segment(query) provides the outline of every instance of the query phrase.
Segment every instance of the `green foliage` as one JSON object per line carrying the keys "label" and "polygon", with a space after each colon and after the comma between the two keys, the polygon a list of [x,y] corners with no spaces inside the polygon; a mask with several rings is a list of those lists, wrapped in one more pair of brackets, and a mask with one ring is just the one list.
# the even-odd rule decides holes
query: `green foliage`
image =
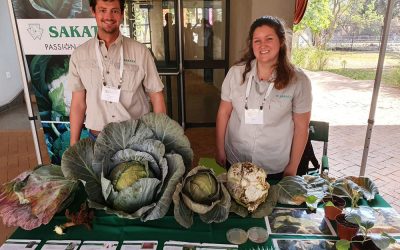
{"label": "green foliage", "polygon": [[304,68],[310,70],[325,70],[327,66],[331,52],[326,50],[318,49],[310,47],[311,48],[300,48],[293,50],[292,56],[292,60],[294,64],[302,68]]}
{"label": "green foliage", "polygon": [[306,11],[302,20],[298,25],[294,26],[294,32],[302,31],[309,28],[313,34],[320,34],[324,29],[328,28],[330,23],[332,19],[332,14],[331,9],[329,5],[330,0],[319,0],[317,1],[309,1]]}
{"label": "green foliage", "polygon": [[[391,81],[387,82],[392,84],[400,87],[400,66],[397,66],[393,68],[389,73],[388,75],[387,73],[387,78],[391,79],[389,80]],[[385,78],[385,75],[384,76]]]}
{"label": "green foliage", "polygon": [[380,249],[385,249],[391,244],[395,243],[396,241],[394,238],[386,233],[382,233],[381,235],[369,235],[369,230],[373,227],[376,220],[373,214],[374,213],[372,207],[364,206],[356,209],[351,209],[345,216],[346,221],[358,225],[363,239],[362,241],[358,241],[354,240],[350,241],[346,240],[339,240],[336,244],[336,249],[341,250],[346,250],[350,248],[350,243],[354,242],[358,242],[362,243],[371,239],[375,245]]}

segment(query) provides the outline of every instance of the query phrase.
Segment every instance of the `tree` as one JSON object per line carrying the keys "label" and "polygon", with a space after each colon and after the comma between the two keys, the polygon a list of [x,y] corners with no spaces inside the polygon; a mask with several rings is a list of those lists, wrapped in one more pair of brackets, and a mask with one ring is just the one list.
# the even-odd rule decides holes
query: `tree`
{"label": "tree", "polygon": [[299,24],[294,27],[294,32],[301,33],[307,30],[309,30],[311,34],[312,45],[317,47],[321,47],[321,37],[323,30],[327,29],[330,25],[330,21],[332,17],[332,15],[329,4],[329,0],[310,0],[308,4],[306,11],[302,20]]}

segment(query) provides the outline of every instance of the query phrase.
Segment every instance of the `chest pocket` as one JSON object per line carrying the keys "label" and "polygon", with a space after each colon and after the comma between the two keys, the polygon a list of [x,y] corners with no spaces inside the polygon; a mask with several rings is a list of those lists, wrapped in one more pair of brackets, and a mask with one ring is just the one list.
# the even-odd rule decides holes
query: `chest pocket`
{"label": "chest pocket", "polygon": [[274,124],[278,124],[289,115],[291,118],[292,108],[292,99],[290,98],[281,98],[278,96],[274,96],[268,101],[267,101],[264,107],[264,123],[273,125]]}
{"label": "chest pocket", "polygon": [[140,88],[145,77],[145,73],[143,69],[136,64],[126,64],[125,62],[124,67],[123,78],[123,82],[121,88],[123,91],[136,92],[139,86]]}
{"label": "chest pocket", "polygon": [[78,63],[79,67],[78,69],[81,80],[86,89],[98,87],[102,86],[101,79],[100,71],[97,64],[94,61],[90,60],[83,60]]}

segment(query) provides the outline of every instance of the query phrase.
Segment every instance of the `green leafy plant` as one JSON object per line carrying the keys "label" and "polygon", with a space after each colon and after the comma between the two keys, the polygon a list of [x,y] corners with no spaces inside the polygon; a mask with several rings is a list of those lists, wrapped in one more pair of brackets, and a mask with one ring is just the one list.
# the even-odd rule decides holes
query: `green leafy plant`
{"label": "green leafy plant", "polygon": [[382,233],[381,235],[369,235],[369,231],[374,225],[375,219],[373,213],[373,209],[369,207],[360,207],[360,209],[351,209],[347,212],[345,216],[345,220],[351,223],[358,225],[359,229],[362,234],[362,240],[355,240],[353,237],[352,241],[340,239],[336,244],[336,248],[339,250],[346,250],[350,248],[350,244],[359,242],[363,244],[368,241],[372,241],[375,245],[381,249],[387,248],[390,244],[394,244],[396,241],[394,238],[386,233]]}
{"label": "green leafy plant", "polygon": [[172,201],[172,196],[176,186],[184,174],[186,169],[191,167],[193,152],[190,147],[190,143],[179,124],[174,121],[164,114],[149,113],[138,120],[130,120],[118,123],[110,123],[101,131],[95,142],[89,139],[83,139],[65,151],[61,164],[63,172],[68,178],[83,181],[88,198],[90,207],[104,210],[109,213],[115,214],[120,217],[132,219],[140,218],[144,221],[157,219],[163,217],[167,212]]}
{"label": "green leafy plant", "polygon": [[364,197],[368,201],[374,200],[375,195],[378,193],[378,189],[374,183],[369,178],[365,177],[359,177],[347,176],[349,177],[341,178],[336,180],[333,185],[334,189],[333,188],[333,193],[340,196],[345,196],[351,199],[351,207],[353,208],[357,207],[360,199]]}
{"label": "green leafy plant", "polygon": [[188,229],[193,223],[193,217],[194,213],[198,213],[200,215],[200,219],[206,223],[219,222],[225,221],[228,217],[231,204],[231,198],[225,186],[217,179],[213,170],[202,166],[198,166],[187,173],[182,182],[177,185],[173,195],[174,207],[174,215],[177,222]]}

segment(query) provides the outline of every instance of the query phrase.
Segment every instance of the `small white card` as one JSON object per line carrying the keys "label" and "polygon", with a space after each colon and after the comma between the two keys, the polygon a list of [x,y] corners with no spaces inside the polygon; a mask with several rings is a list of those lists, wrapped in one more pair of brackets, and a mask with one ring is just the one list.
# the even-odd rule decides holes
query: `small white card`
{"label": "small white card", "polygon": [[84,241],[79,249],[90,250],[99,250],[103,249],[116,250],[118,246],[118,241]]}
{"label": "small white card", "polygon": [[196,243],[190,242],[172,241],[168,241],[166,242],[165,242],[163,250],[181,250],[186,249],[207,250],[225,250],[238,249],[238,245],[230,244],[226,244],[206,243]]}
{"label": "small white card", "polygon": [[158,241],[124,241],[120,249],[123,250],[155,250],[157,249]]}
{"label": "small white card", "polygon": [[49,240],[47,241],[46,241],[44,246],[40,249],[45,250],[55,250],[59,249],[66,250],[73,250],[78,249],[79,246],[81,242],[80,240]]}
{"label": "small white card", "polygon": [[263,110],[257,109],[245,109],[245,124],[263,124]]}
{"label": "small white card", "polygon": [[121,90],[116,88],[106,87],[108,86],[104,86],[102,87],[101,100],[106,101],[117,103],[119,102],[119,101]]}
{"label": "small white card", "polygon": [[18,250],[23,248],[26,249],[36,249],[38,246],[40,242],[40,240],[34,240],[22,239],[24,240],[16,239],[8,239],[0,248],[2,250]]}

